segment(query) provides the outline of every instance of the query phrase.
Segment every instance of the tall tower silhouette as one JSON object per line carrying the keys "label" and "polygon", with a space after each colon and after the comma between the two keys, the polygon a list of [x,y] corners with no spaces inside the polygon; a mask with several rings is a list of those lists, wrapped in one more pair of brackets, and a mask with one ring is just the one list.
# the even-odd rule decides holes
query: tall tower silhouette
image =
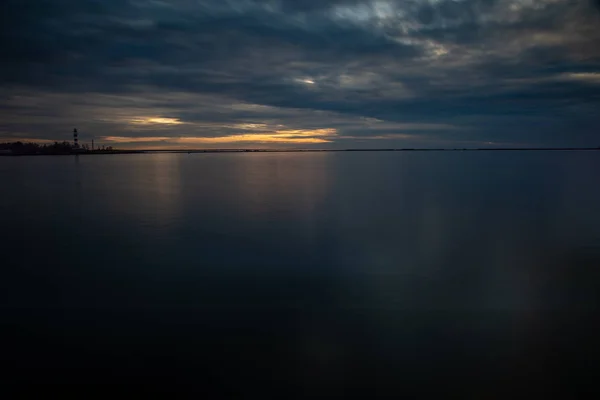
{"label": "tall tower silhouette", "polygon": [[73,131],[73,135],[74,147],[77,148],[79,147],[78,140],[78,133],[77,129],[74,129]]}

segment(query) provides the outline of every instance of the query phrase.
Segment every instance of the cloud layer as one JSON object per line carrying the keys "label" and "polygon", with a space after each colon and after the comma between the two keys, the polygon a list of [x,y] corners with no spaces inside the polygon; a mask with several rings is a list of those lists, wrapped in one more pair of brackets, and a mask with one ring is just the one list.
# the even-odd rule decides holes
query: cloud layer
{"label": "cloud layer", "polygon": [[321,148],[477,146],[488,145],[600,145],[598,107],[600,103],[600,2],[596,0],[309,0],[89,0],[4,0],[1,5],[0,45],[4,52],[0,65],[0,138],[6,140],[65,140],[74,126],[78,127],[84,141],[91,138],[124,147],[317,147]]}

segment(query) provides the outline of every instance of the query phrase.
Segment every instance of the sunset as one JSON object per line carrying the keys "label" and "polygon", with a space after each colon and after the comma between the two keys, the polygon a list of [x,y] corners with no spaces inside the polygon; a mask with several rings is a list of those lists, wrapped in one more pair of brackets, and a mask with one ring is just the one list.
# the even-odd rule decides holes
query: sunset
{"label": "sunset", "polygon": [[593,367],[600,345],[596,327],[600,305],[600,0],[1,0],[0,5],[0,303],[2,384],[36,387],[161,384],[174,393],[202,399],[360,399],[449,398],[468,399],[580,397],[597,386]]}
{"label": "sunset", "polygon": [[[5,21],[0,39],[4,53],[1,65],[0,142],[69,140],[72,127],[78,127],[83,144],[116,137],[120,148],[130,149],[187,144],[203,148],[226,143],[235,147],[314,148],[318,149],[414,147],[485,147],[490,145],[517,147],[596,147],[600,87],[600,4],[592,0],[346,0],[324,1],[268,0],[79,1],[40,1],[6,0],[2,6]],[[273,129],[285,131],[335,130],[336,135],[292,137],[275,133]],[[269,128],[258,131],[238,127],[264,124]],[[367,119],[378,120],[378,124],[361,123]]]}

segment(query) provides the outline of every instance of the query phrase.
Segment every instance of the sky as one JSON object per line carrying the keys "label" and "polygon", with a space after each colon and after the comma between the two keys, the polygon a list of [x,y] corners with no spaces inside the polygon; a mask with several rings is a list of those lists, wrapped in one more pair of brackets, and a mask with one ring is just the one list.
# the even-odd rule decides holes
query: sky
{"label": "sky", "polygon": [[74,127],[79,130],[81,142],[142,149],[197,148],[396,148],[552,146],[600,146],[600,0],[85,0],[3,0],[0,4],[0,141],[70,141]]}

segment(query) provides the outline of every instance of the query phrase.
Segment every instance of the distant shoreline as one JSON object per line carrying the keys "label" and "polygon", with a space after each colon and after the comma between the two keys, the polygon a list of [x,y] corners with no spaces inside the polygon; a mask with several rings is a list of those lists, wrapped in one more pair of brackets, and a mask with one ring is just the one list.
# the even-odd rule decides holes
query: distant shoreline
{"label": "distant shoreline", "polygon": [[289,150],[283,149],[274,150],[268,149],[203,149],[191,150],[177,149],[171,150],[167,149],[161,150],[122,150],[100,151],[83,151],[66,153],[54,154],[22,153],[0,153],[0,156],[16,157],[27,156],[72,156],[103,155],[136,154],[169,153],[179,154],[182,153],[194,154],[201,153],[296,153],[319,152],[447,152],[478,151],[600,151],[600,147],[596,148],[568,147],[563,147],[559,148],[438,148],[428,149],[420,148],[376,149],[293,149]]}
{"label": "distant shoreline", "polygon": [[21,153],[9,153],[11,152],[4,153],[0,152],[0,157],[4,156],[9,157],[35,156],[61,156],[98,155],[105,155],[128,154],[143,154],[149,151],[131,150],[113,150],[111,151],[93,151],[85,152],[87,151],[73,152],[64,152],[52,154],[53,153],[29,153],[25,152]]}

